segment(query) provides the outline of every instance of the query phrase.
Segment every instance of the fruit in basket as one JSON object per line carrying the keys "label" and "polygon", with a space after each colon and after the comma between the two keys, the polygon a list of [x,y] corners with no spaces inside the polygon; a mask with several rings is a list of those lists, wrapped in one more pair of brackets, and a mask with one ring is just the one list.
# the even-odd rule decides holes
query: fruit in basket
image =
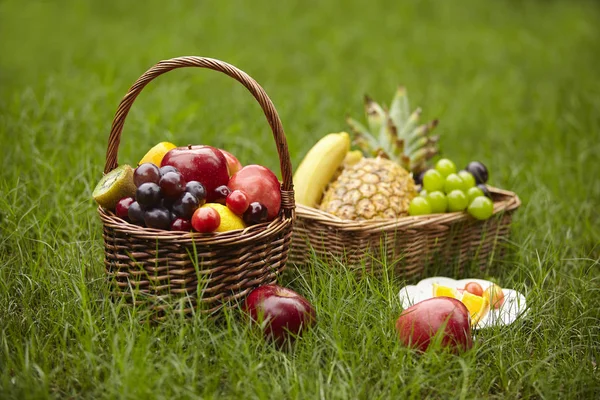
{"label": "fruit in basket", "polygon": [[480,196],[473,199],[469,205],[467,210],[470,215],[479,220],[485,220],[491,217],[494,210],[494,206],[492,200],[484,196]]}
{"label": "fruit in basket", "polygon": [[190,181],[186,183],[186,187],[185,191],[190,193],[195,196],[198,200],[200,204],[200,205],[205,203],[206,197],[206,191],[205,187],[199,182],[197,181]]}
{"label": "fruit in basket", "polygon": [[476,187],[480,189],[483,192],[484,196],[485,196],[493,200],[492,196],[489,190],[485,184],[477,184]]}
{"label": "fruit in basket", "polygon": [[434,169],[430,169],[424,173],[423,178],[423,188],[429,192],[438,191],[444,191],[446,181],[444,176],[438,171]]}
{"label": "fruit in basket", "polygon": [[161,142],[151,148],[142,158],[138,164],[139,165],[146,163],[151,163],[157,166],[160,166],[162,160],[167,152],[176,147],[173,143],[167,142]]}
{"label": "fruit in basket", "polygon": [[435,169],[443,175],[441,176],[447,177],[451,174],[455,174],[456,172],[456,167],[453,161],[450,160],[446,158],[441,158],[443,159],[438,160],[435,165]]}
{"label": "fruit in basket", "polygon": [[203,233],[208,233],[213,232],[217,229],[221,222],[220,215],[215,208],[211,207],[205,207],[196,209],[191,219],[191,224],[194,230]]}
{"label": "fruit in basket", "polygon": [[237,190],[243,191],[247,196],[249,203],[259,202],[267,208],[268,219],[273,220],[278,216],[281,206],[281,187],[276,175],[269,169],[260,165],[246,165],[232,176],[227,185],[232,191]]}
{"label": "fruit in basket", "polygon": [[175,231],[188,231],[188,232],[192,230],[192,225],[190,220],[187,220],[182,218],[176,217],[173,221],[171,225],[170,230]]}
{"label": "fruit in basket", "polygon": [[191,193],[186,191],[177,199],[173,203],[171,207],[172,210],[177,216],[187,220],[190,220],[195,211],[204,203],[200,201],[199,202],[198,198]]}
{"label": "fruit in basket", "polygon": [[158,184],[162,175],[160,169],[154,163],[148,162],[139,165],[134,171],[133,179],[136,186],[137,187],[144,183],[150,182]]}
{"label": "fruit in basket", "polygon": [[403,215],[407,214],[410,202],[417,194],[414,182],[408,172],[395,162],[381,157],[375,158],[364,158],[356,164],[344,169],[336,181],[331,184],[325,193],[320,209],[344,219],[353,220],[369,220],[377,218],[397,218]]}
{"label": "fruit in basket", "polygon": [[101,206],[110,210],[114,210],[117,203],[121,199],[127,197],[133,197],[136,191],[136,187],[133,181],[133,174],[134,172],[131,166],[125,164],[114,169],[102,177],[96,186],[92,194],[95,201]]}
{"label": "fruit in basket", "polygon": [[427,169],[430,159],[439,152],[437,144],[439,138],[430,134],[439,122],[435,120],[428,123],[419,125],[421,108],[411,112],[405,87],[399,87],[396,92],[391,104],[389,110],[375,102],[369,97],[365,95],[365,110],[367,121],[367,127],[351,118],[347,118],[347,122],[354,134],[354,141],[365,155],[372,157],[383,157],[391,160],[415,176]]}
{"label": "fruit in basket", "polygon": [[243,305],[243,309],[250,317],[255,322],[259,324],[268,340],[272,340],[278,344],[282,344],[300,334],[306,329],[312,326],[316,323],[316,313],[314,308],[307,299],[296,292],[290,289],[275,285],[264,285],[255,289],[247,296]]}
{"label": "fruit in basket", "polygon": [[295,172],[293,178],[295,194],[295,201],[300,204],[311,207],[316,207],[319,203],[328,184],[333,180],[349,151],[350,147],[350,136],[345,132],[331,133],[322,138],[310,149],[301,162]]}
{"label": "fruit in basket", "polygon": [[405,346],[415,348],[424,353],[432,342],[439,342],[442,347],[446,347],[456,352],[470,349],[472,345],[471,327],[468,309],[462,302],[454,298],[446,297],[434,297],[415,304],[403,311],[397,320],[395,326],[401,343]]}
{"label": "fruit in basket", "polygon": [[142,184],[137,188],[135,197],[137,201],[143,209],[149,209],[159,205],[162,199],[162,194],[160,186],[158,184],[151,182],[147,182]]}
{"label": "fruit in basket", "polygon": [[117,203],[115,207],[115,214],[119,217],[124,219],[128,218],[128,213],[130,205],[136,200],[132,197],[127,197],[120,199]]}
{"label": "fruit in basket", "polygon": [[249,204],[249,205],[246,211],[244,212],[243,217],[244,222],[248,225],[253,225],[268,221],[267,208],[259,202],[253,202]]}
{"label": "fruit in basket", "polygon": [[411,216],[426,215],[432,213],[432,208],[429,202],[426,197],[418,196],[413,198],[410,203],[408,209],[408,214]]}
{"label": "fruit in basket", "polygon": [[467,190],[471,188],[476,186],[476,181],[474,177],[470,172],[463,170],[462,170],[458,172],[458,176],[463,180],[465,190]]}
{"label": "fruit in basket", "polygon": [[468,204],[468,199],[465,193],[461,190],[453,190],[447,194],[448,204],[448,211],[452,212],[463,211],[467,208]]}
{"label": "fruit in basket", "polygon": [[163,196],[169,199],[175,199],[179,197],[185,191],[186,187],[186,182],[180,173],[171,171],[162,175],[159,181],[159,185],[161,189]]}
{"label": "fruit in basket", "polygon": [[[243,191],[239,190],[234,190],[227,196],[226,201],[226,206],[233,212],[238,215],[243,215],[248,208],[250,203],[247,195]],[[266,216],[266,207],[265,209],[265,218]]]}
{"label": "fruit in basket", "polygon": [[128,209],[128,217],[131,222],[137,225],[143,225],[144,223],[144,212],[138,202],[136,201],[131,204]]}
{"label": "fruit in basket", "polygon": [[429,168],[425,170],[419,173],[420,174],[413,175],[413,179],[414,179],[416,185],[424,186],[423,185],[423,179],[425,174],[430,168]]}
{"label": "fruit in basket", "polygon": [[473,175],[475,179],[477,184],[485,184],[488,180],[488,171],[486,166],[482,163],[478,161],[472,161],[466,166],[465,170],[469,172]]}
{"label": "fruit in basket", "polygon": [[240,229],[244,229],[246,226],[243,220],[239,216],[235,214],[227,207],[219,203],[206,203],[199,209],[206,208],[212,208],[219,214],[220,218],[220,222],[215,231],[218,232],[225,232]]}
{"label": "fruit in basket", "polygon": [[466,196],[467,194],[469,204],[477,197],[484,196],[484,193],[479,187],[475,186],[470,188],[469,188],[466,193]]}
{"label": "fruit in basket", "polygon": [[449,193],[454,190],[458,190],[462,191],[466,190],[465,185],[463,181],[457,174],[453,173],[451,173],[445,178],[444,189],[445,193]]}
{"label": "fruit in basket", "polygon": [[448,206],[448,200],[446,196],[443,192],[439,191],[432,191],[434,192],[426,193],[426,197],[431,207],[431,213],[446,213]]}
{"label": "fruit in basket", "polygon": [[161,176],[164,175],[169,172],[175,172],[179,173],[179,170],[176,168],[170,165],[166,165],[159,168],[160,174]]}
{"label": "fruit in basket", "polygon": [[172,221],[170,212],[166,207],[158,207],[152,208],[144,211],[144,222],[146,227],[150,228],[166,230],[170,229]]}
{"label": "fruit in basket", "polygon": [[229,178],[227,166],[227,162],[223,153],[216,148],[204,145],[194,146],[190,145],[186,147],[177,147],[167,152],[162,160],[161,167],[170,166],[177,168],[180,172],[186,182],[193,181],[197,181],[203,184],[206,190],[207,196],[207,201],[213,201],[215,197],[214,189],[222,185],[227,185]]}
{"label": "fruit in basket", "polygon": [[222,153],[227,161],[228,173],[230,177],[240,170],[242,168],[242,164],[240,162],[234,155],[227,151],[222,149],[219,149]]}
{"label": "fruit in basket", "polygon": [[231,192],[231,190],[228,186],[224,185],[220,185],[222,186],[217,187],[214,192],[214,197],[213,201],[220,204],[225,204],[227,198]]}
{"label": "fruit in basket", "polygon": [[501,287],[495,284],[493,284],[484,291],[483,296],[487,298],[492,308],[497,309],[501,307],[504,303],[505,297]]}

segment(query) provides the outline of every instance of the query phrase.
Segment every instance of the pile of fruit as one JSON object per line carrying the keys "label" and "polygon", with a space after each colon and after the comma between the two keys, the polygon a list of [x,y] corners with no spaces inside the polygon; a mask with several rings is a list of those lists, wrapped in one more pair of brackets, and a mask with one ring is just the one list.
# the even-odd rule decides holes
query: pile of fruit
{"label": "pile of fruit", "polygon": [[488,170],[481,162],[475,161],[469,163],[465,169],[458,172],[453,161],[443,158],[436,163],[435,167],[422,173],[416,180],[423,188],[418,196],[412,199],[408,211],[410,216],[436,213],[455,212],[467,210],[470,215],[477,219],[482,220],[488,219],[493,213],[493,202],[485,184],[488,179]]}
{"label": "pile of fruit", "polygon": [[461,301],[468,309],[471,319],[471,324],[474,326],[486,316],[490,309],[498,309],[504,304],[504,295],[502,289],[497,285],[493,284],[484,290],[480,284],[476,282],[469,282],[462,288],[456,288],[433,284],[433,297],[450,297]]}
{"label": "pile of fruit", "polygon": [[[439,160],[434,168],[429,168],[432,160],[439,152],[437,143],[439,138],[430,134],[439,122],[435,120],[419,125],[421,109],[410,112],[406,90],[401,87],[397,91],[389,109],[378,104],[366,96],[365,105],[367,124],[362,124],[351,118],[346,119],[353,133],[352,139],[346,132],[328,134],[320,140],[309,150],[294,174],[294,181],[296,202],[309,207],[317,208],[346,220],[393,219],[408,215],[420,215],[439,212],[468,210],[477,219],[488,219],[493,214],[493,205],[486,187],[487,169],[479,162],[470,163],[466,170],[457,173],[454,163],[447,159]],[[419,197],[419,187],[422,178],[425,190]],[[351,150],[351,141],[357,146],[358,150]]]}
{"label": "pile of fruit", "polygon": [[238,159],[227,151],[204,145],[179,147],[167,142],[161,142],[148,151],[135,169],[128,165],[122,165],[104,176],[94,190],[93,196],[99,205],[113,212],[119,217],[133,224],[155,229],[180,231],[219,232],[242,229],[252,225],[273,220],[278,216],[281,205],[280,184],[275,174],[266,167],[258,165],[242,166]]}

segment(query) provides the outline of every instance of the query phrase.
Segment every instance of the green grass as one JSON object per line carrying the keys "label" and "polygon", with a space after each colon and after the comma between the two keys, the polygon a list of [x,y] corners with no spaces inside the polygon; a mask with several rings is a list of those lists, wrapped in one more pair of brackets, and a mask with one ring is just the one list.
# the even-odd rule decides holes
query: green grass
{"label": "green grass", "polygon": [[[0,363],[0,398],[343,398],[596,398],[600,393],[600,212],[600,78],[600,8],[594,1],[409,1],[281,2],[134,2],[52,2],[0,1]],[[413,105],[422,105],[427,118],[439,117],[443,153],[461,165],[474,158],[486,161],[494,185],[516,191],[524,202],[514,219],[510,261],[498,262],[485,275],[526,294],[530,308],[527,317],[514,325],[478,332],[474,349],[459,357],[437,352],[418,355],[398,345],[392,326],[401,310],[396,293],[405,282],[395,276],[358,279],[340,265],[325,265],[318,259],[309,268],[291,269],[281,281],[307,296],[317,309],[319,325],[291,348],[281,352],[266,343],[233,311],[216,321],[198,315],[190,320],[170,319],[156,327],[138,322],[136,311],[119,308],[108,299],[103,277],[101,226],[90,193],[102,173],[110,123],[119,100],[132,82],[155,61],[179,55],[204,55],[236,64],[257,79],[273,99],[284,124],[294,167],[319,136],[344,129],[345,114],[361,117],[363,93],[388,103],[397,84],[407,85]],[[178,70],[153,82],[136,102],[124,128],[119,161],[134,164],[155,142],[205,143],[230,149],[244,163],[259,162],[277,171],[276,150],[259,107],[241,85],[212,71]]]}

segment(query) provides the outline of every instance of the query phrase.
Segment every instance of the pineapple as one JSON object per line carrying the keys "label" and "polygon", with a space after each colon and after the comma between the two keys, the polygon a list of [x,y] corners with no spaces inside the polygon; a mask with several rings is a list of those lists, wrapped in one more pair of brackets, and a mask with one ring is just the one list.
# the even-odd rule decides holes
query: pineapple
{"label": "pineapple", "polygon": [[326,191],[320,208],[325,211],[344,219],[355,220],[367,220],[379,218],[397,218],[407,213],[410,201],[417,195],[415,183],[409,173],[393,161],[380,157],[375,158],[363,158],[357,163],[343,169],[338,179],[333,182]]}
{"label": "pineapple", "polygon": [[329,184],[319,208],[344,219],[357,220],[384,219],[394,219],[407,214],[409,203],[418,194],[411,174],[419,174],[427,168],[428,161],[438,153],[437,144],[438,138],[428,135],[437,126],[437,119],[425,125],[418,125],[421,109],[410,113],[405,89],[401,87],[397,92],[390,107],[389,111],[366,96],[365,105],[369,129],[351,118],[347,120],[354,133],[354,142],[366,156],[353,165],[346,165],[335,181]]}

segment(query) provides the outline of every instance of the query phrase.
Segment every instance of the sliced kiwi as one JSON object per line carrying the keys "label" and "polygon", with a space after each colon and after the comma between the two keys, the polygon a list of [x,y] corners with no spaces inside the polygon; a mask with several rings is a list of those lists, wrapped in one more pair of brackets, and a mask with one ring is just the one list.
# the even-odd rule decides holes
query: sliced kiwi
{"label": "sliced kiwi", "polygon": [[133,174],[134,172],[131,166],[126,164],[118,167],[106,174],[98,183],[93,192],[93,197],[99,205],[107,209],[114,210],[117,202],[124,197],[133,197],[136,191],[136,187],[133,180]]}

